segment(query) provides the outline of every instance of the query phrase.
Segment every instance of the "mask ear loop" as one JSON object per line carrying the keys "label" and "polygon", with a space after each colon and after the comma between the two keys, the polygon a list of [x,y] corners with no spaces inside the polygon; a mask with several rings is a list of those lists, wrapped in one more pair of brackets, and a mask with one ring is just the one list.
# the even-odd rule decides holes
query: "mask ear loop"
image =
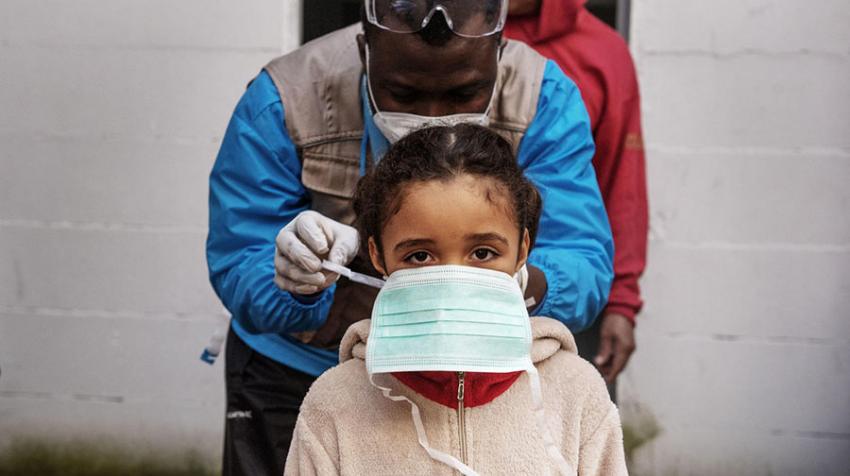
{"label": "mask ear loop", "polygon": [[411,412],[419,444],[428,454],[431,458],[447,465],[459,471],[464,475],[469,476],[480,476],[474,470],[451,455],[442,452],[432,448],[429,443],[421,417],[420,411],[417,405],[409,399],[403,396],[391,395],[392,389],[380,386],[374,382],[372,373],[369,377],[370,383],[381,391],[384,397],[396,402],[407,401],[411,406]]}
{"label": "mask ear loop", "polygon": [[529,377],[532,397],[532,410],[537,421],[538,426],[543,438],[545,447],[547,454],[563,476],[573,476],[577,474],[576,470],[565,459],[558,448],[549,430],[545,416],[543,407],[541,386],[538,371],[531,363],[526,371]]}

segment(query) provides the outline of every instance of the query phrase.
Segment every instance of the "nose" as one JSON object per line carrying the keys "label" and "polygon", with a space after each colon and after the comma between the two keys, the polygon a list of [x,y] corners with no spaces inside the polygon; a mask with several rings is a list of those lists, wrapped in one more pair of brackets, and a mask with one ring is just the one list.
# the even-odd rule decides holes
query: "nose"
{"label": "nose", "polygon": [[417,114],[432,117],[437,117],[450,115],[455,113],[454,109],[451,104],[448,104],[443,101],[429,101],[424,103],[418,108]]}

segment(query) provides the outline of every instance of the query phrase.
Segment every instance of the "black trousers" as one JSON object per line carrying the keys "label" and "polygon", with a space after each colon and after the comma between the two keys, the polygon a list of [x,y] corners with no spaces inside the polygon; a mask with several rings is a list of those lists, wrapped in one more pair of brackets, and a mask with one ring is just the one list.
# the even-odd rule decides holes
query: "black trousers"
{"label": "black trousers", "polygon": [[227,476],[282,476],[300,406],[311,384],[316,378],[274,361],[256,352],[244,343],[231,329],[228,334],[225,356],[226,399],[227,403],[222,475]]}
{"label": "black trousers", "polygon": [[[579,355],[586,360],[593,364],[593,360],[597,354],[600,343],[600,335],[602,316],[599,316],[591,327],[582,332],[575,335],[576,344],[578,348]],[[615,403],[617,402],[616,387],[616,380],[611,384],[607,385],[608,390],[611,400]]]}

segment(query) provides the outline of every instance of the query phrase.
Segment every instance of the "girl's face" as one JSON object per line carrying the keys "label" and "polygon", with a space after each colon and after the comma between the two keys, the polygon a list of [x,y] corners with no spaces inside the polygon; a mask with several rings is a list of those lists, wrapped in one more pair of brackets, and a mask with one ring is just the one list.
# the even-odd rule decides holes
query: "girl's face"
{"label": "girl's face", "polygon": [[435,180],[406,186],[399,211],[389,219],[382,231],[383,257],[379,253],[373,236],[368,240],[371,260],[376,269],[386,275],[400,269],[437,265],[465,265],[501,271],[513,276],[527,260],[529,240],[528,232],[520,233],[509,198],[494,180],[468,175],[464,175],[445,181]]}

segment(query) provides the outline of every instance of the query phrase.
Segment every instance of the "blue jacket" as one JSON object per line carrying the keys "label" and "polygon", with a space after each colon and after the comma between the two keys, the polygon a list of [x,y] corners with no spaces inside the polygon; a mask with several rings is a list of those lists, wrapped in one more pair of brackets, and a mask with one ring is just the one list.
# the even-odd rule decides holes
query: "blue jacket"
{"label": "blue jacket", "polygon": [[[305,345],[288,334],[317,329],[324,323],[334,297],[335,287],[327,289],[313,301],[299,300],[274,285],[274,241],[279,230],[302,211],[310,208],[310,197],[301,182],[301,164],[284,125],[284,106],[270,77],[263,71],[251,84],[235,109],[210,177],[209,220],[207,255],[210,277],[214,289],[233,317],[232,326],[237,335],[256,351],[283,364],[309,374],[318,375],[338,362],[337,352]],[[518,162],[541,193],[544,205],[536,243],[528,262],[544,271],[549,289],[533,314],[557,318],[575,333],[590,325],[605,305],[612,279],[613,240],[591,162],[594,150],[588,115],[576,85],[551,61],[546,65],[536,114],[519,147]],[[367,104],[364,108],[364,155],[367,144],[378,158],[387,142],[373,124]]]}

